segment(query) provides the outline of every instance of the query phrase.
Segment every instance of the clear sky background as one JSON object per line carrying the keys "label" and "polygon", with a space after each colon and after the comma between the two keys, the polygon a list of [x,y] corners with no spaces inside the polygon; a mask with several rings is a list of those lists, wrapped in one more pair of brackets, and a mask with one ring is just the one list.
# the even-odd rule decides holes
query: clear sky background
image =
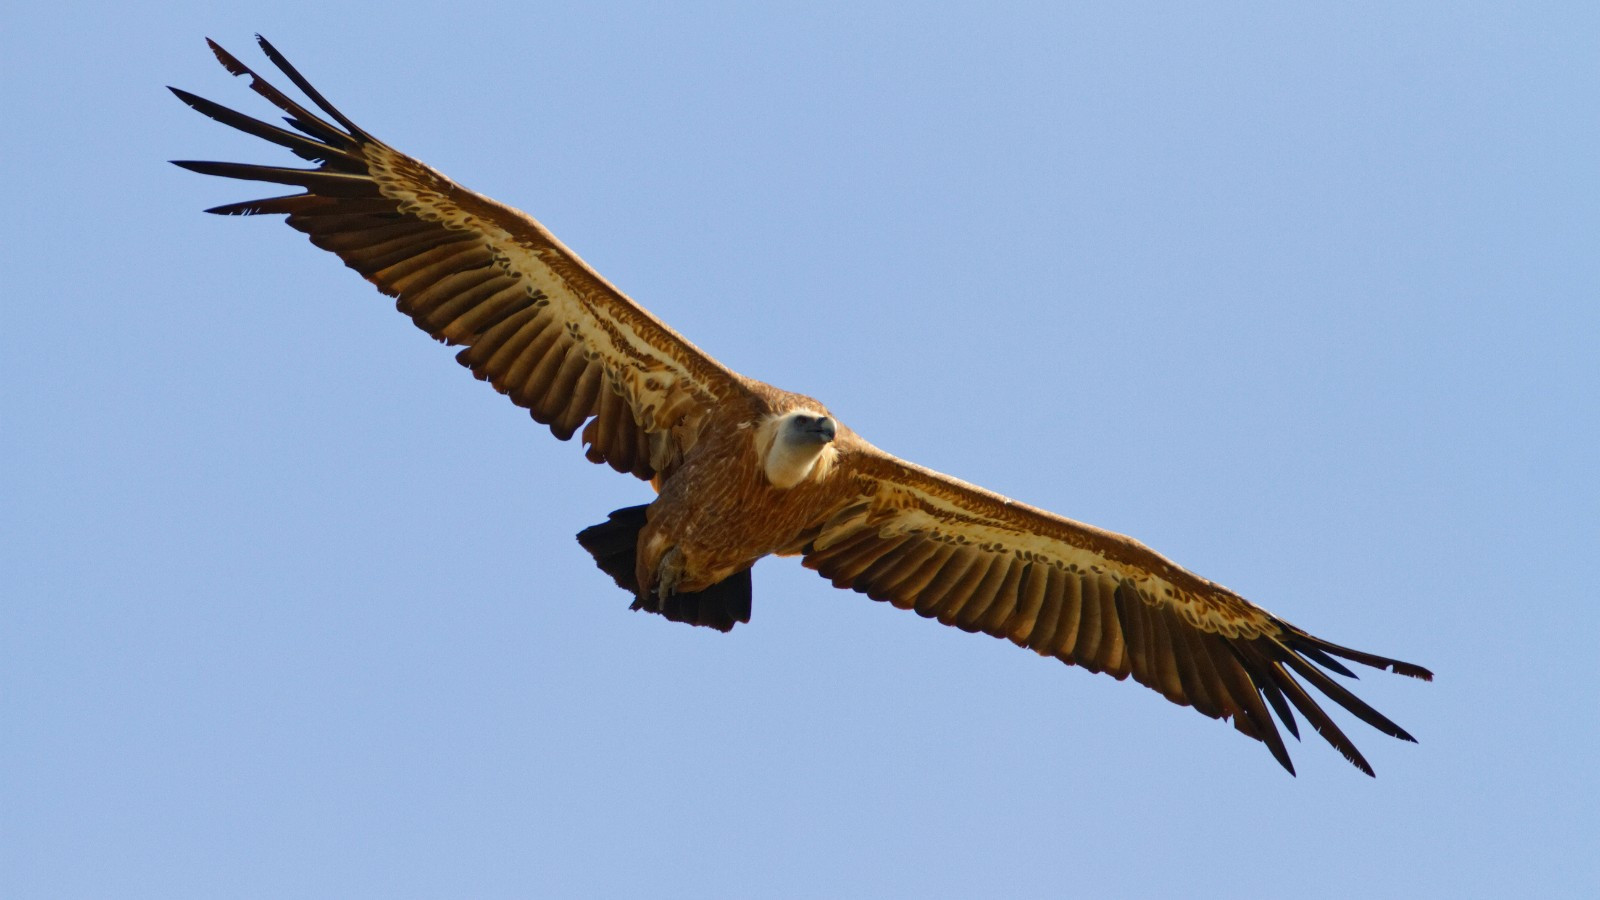
{"label": "clear sky background", "polygon": [[[1476,897],[1600,895],[1596,590],[1600,365],[1600,9],[1591,3],[903,4],[274,3],[238,13],[177,1],[159,5],[17,4],[0,30],[4,387],[0,437],[0,894],[9,897],[565,896]],[[757,566],[754,621],[727,636],[634,613],[572,536],[650,493],[645,485],[592,465],[458,366],[354,274],[275,220],[206,217],[203,207],[272,193],[168,167],[171,157],[290,163],[290,155],[185,110],[162,86],[172,83],[263,117],[271,111],[205,51],[208,34],[262,67],[252,32],[266,33],[356,122],[472,187],[533,213],[622,288],[734,369],[817,397],[879,447],[1031,503],[1131,535],[1323,637],[1432,666],[1433,685],[1365,670],[1359,692],[1421,739],[1406,745],[1342,718],[1379,773],[1369,781],[1314,736],[1292,748],[1301,776],[1287,777],[1260,745],[1153,694],[837,591],[790,559]]]}

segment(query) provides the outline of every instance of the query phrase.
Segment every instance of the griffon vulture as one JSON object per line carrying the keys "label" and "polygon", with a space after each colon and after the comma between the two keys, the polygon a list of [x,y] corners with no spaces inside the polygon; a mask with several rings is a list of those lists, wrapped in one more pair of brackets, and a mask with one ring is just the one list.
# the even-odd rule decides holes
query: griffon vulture
{"label": "griffon vulture", "polygon": [[264,39],[264,53],[322,114],[310,111],[211,42],[221,64],[282,112],[293,131],[249,117],[185,91],[172,89],[184,103],[212,119],[287,149],[315,165],[309,168],[189,161],[175,164],[203,174],[293,186],[300,192],[209,209],[223,215],[282,214],[317,246],[337,254],[436,340],[463,347],[457,359],[565,441],[581,431],[588,459],[650,482],[658,494],[651,504],[620,510],[577,536],[602,570],[633,596],[633,608],[724,631],[750,619],[751,565],[768,554],[793,555],[838,586],[971,632],[981,632],[1089,670],[1134,680],[1264,743],[1285,769],[1294,770],[1273,715],[1298,738],[1295,709],[1358,769],[1373,774],[1360,752],[1304,688],[1309,685],[1379,731],[1411,742],[1412,736],[1328,676],[1353,676],[1340,659],[1429,680],[1428,669],[1317,638],[1132,540],[1028,506],[889,455],[861,439],[817,401],[729,371],[611,285],[530,216],[474,192],[371,136],[332,106]]}

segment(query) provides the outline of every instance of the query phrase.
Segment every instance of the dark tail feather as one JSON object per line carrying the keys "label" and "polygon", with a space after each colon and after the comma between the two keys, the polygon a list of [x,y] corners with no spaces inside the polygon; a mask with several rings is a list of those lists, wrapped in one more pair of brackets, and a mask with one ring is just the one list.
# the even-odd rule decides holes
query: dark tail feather
{"label": "dark tail feather", "polygon": [[652,594],[636,599],[631,608],[661,614],[669,620],[713,628],[725,632],[730,631],[736,623],[749,623],[752,603],[752,581],[750,569],[745,569],[699,592],[671,594],[664,601]]}
{"label": "dark tail feather", "polygon": [[736,624],[749,622],[751,613],[752,583],[750,569],[743,570],[699,592],[672,594],[664,600],[653,594],[641,595],[636,576],[638,535],[646,523],[646,505],[614,510],[605,522],[586,528],[577,535],[578,542],[594,557],[598,567],[612,577],[616,584],[637,598],[631,608],[661,614],[669,620],[729,631]]}
{"label": "dark tail feather", "polygon": [[594,557],[598,567],[612,578],[618,586],[634,595],[639,593],[636,575],[637,545],[640,532],[646,523],[646,505],[618,509],[609,514],[607,522],[591,526],[578,533],[577,540]]}

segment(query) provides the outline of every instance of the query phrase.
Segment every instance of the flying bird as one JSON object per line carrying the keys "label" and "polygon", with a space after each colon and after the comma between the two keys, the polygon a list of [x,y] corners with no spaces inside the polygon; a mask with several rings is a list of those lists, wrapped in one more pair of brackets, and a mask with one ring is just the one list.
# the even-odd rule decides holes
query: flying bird
{"label": "flying bird", "polygon": [[668,327],[602,277],[532,217],[462,186],[375,138],[332,106],[269,42],[258,37],[261,50],[321,114],[281,92],[215,43],[207,41],[222,65],[284,114],[287,130],[173,87],[177,98],[207,117],[284,148],[314,165],[310,168],[176,160],[175,164],[198,173],[291,186],[300,192],[211,208],[222,215],[276,214],[362,275],[435,340],[462,347],[456,359],[565,441],[580,433],[589,460],[649,482],[657,493],[649,504],[618,510],[577,536],[600,568],[633,597],[632,608],[723,631],[751,618],[751,565],[767,555],[793,556],[834,584],[969,632],[987,634],[1091,671],[1134,680],[1264,743],[1283,768],[1295,772],[1277,722],[1298,739],[1296,712],[1358,769],[1374,774],[1367,761],[1306,688],[1312,688],[1381,732],[1411,742],[1413,737],[1328,675],[1355,676],[1340,659],[1431,681],[1421,666],[1345,647],[1310,634],[1129,538],[1032,507],[884,453],[837,420],[821,402],[735,373]]}

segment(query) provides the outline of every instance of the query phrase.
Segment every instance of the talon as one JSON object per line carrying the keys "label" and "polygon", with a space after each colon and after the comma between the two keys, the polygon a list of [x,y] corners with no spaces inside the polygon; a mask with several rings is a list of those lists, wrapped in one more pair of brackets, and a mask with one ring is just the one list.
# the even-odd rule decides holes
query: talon
{"label": "talon", "polygon": [[677,585],[681,579],[683,571],[683,555],[677,547],[671,547],[662,557],[658,565],[658,575],[656,592],[659,600],[664,601],[674,593]]}

